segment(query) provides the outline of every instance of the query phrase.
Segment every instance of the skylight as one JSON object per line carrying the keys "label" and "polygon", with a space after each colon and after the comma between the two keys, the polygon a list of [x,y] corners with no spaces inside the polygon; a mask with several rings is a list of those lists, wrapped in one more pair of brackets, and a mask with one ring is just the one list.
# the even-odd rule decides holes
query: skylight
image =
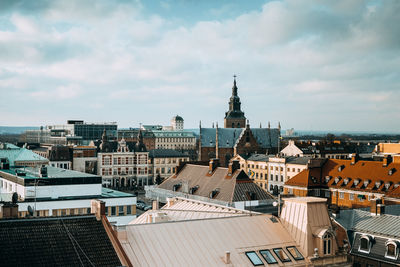
{"label": "skylight", "polygon": [[288,247],[286,247],[287,250],[290,254],[295,260],[303,260],[304,258],[300,252],[298,251],[296,247],[292,246]]}
{"label": "skylight", "polygon": [[268,264],[272,264],[277,263],[277,261],[273,255],[270,251],[271,250],[261,250],[259,251],[262,256]]}
{"label": "skylight", "polygon": [[252,263],[255,267],[256,266],[264,265],[262,261],[256,253],[255,251],[250,251],[245,253],[248,258]]}
{"label": "skylight", "polygon": [[273,250],[276,255],[281,261],[282,262],[290,262],[291,260],[288,256],[286,252],[281,248],[274,248]]}

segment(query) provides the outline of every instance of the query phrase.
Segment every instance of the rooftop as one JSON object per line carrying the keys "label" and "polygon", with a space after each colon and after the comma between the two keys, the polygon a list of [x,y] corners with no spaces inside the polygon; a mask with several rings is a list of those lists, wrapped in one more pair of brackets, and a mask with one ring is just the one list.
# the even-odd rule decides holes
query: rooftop
{"label": "rooftop", "polygon": [[10,166],[14,166],[20,162],[35,162],[42,163],[48,162],[48,159],[45,158],[37,154],[32,151],[25,148],[20,148],[14,145],[6,143],[6,144],[2,143],[2,148],[0,148],[0,158],[8,158]]}
{"label": "rooftop", "polygon": [[159,158],[176,157],[188,157],[188,155],[179,151],[170,149],[154,149],[149,151],[149,157],[152,158]]}

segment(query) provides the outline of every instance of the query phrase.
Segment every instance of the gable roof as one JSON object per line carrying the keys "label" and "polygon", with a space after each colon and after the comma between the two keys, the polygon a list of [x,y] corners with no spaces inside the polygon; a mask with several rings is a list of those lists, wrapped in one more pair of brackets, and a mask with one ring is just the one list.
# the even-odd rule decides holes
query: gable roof
{"label": "gable roof", "polygon": [[175,191],[182,192],[184,183],[188,183],[188,189],[198,186],[197,190],[192,194],[209,198],[210,198],[210,193],[214,190],[218,189],[219,191],[213,199],[229,202],[244,201],[249,200],[249,193],[253,192],[257,200],[268,199],[272,199],[273,197],[248,178],[244,171],[238,170],[234,172],[232,176],[228,176],[228,168],[219,167],[215,169],[213,173],[209,175],[209,167],[205,166],[190,164],[186,164],[178,174],[170,177],[157,187],[159,188],[173,191],[174,185],[181,184],[181,186]]}
{"label": "gable roof", "polygon": [[144,213],[137,218],[128,224],[139,224],[150,223],[150,219],[155,216],[163,216],[164,220],[171,221],[193,220],[200,219],[215,218],[237,216],[249,215],[258,213],[252,212],[224,206],[202,201],[195,200],[176,197],[167,200],[167,204],[163,206],[160,210],[150,210]]}
{"label": "gable roof", "polygon": [[0,262],[12,266],[120,266],[122,265],[103,225],[102,221],[98,221],[94,215],[88,216],[54,217],[26,219],[4,219],[0,220]]}

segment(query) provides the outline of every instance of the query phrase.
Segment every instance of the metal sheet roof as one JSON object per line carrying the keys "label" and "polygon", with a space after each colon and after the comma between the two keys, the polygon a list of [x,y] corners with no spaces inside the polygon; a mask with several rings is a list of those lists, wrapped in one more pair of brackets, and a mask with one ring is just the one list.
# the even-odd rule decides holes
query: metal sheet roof
{"label": "metal sheet roof", "polygon": [[[262,249],[290,246],[296,246],[295,241],[279,221],[275,223],[271,221],[271,215],[257,215],[253,216],[239,216],[223,218],[147,224],[131,225],[126,226],[126,239],[120,236],[120,241],[130,260],[134,266],[227,266],[223,260],[226,251],[230,251],[231,266],[253,266],[245,254],[246,251],[256,251]],[[290,262],[293,264],[306,263],[304,261]]]}

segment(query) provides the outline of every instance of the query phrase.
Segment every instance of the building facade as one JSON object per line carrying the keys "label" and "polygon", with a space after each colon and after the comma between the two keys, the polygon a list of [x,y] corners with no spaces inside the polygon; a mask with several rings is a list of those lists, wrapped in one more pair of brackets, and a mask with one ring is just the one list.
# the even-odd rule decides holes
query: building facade
{"label": "building facade", "polygon": [[189,155],[176,150],[166,149],[155,149],[149,151],[149,157],[150,165],[149,163],[150,168],[149,173],[150,178],[154,184],[158,183],[156,180],[158,176],[161,181],[169,177],[175,173],[177,168],[181,162],[186,162],[190,160]]}

